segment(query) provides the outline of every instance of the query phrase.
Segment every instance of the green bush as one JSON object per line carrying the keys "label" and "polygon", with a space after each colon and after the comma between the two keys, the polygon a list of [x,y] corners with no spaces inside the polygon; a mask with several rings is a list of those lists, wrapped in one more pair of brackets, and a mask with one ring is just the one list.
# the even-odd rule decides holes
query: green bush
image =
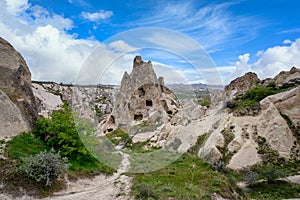
{"label": "green bush", "polygon": [[248,91],[243,95],[242,99],[254,100],[258,102],[259,101],[270,95],[276,94],[277,92],[274,88],[270,87],[256,87]]}
{"label": "green bush", "polygon": [[274,166],[268,166],[268,168],[267,166],[264,170],[263,169],[261,174],[263,178],[267,180],[267,182],[271,183],[275,181],[280,178],[284,177],[285,175],[283,171],[283,170],[275,168]]}
{"label": "green bush", "polygon": [[249,170],[245,170],[243,173],[243,177],[244,181],[247,185],[251,187],[256,183],[258,178],[258,174],[255,172]]}
{"label": "green bush", "polygon": [[42,183],[46,186],[51,186],[54,181],[63,174],[64,170],[68,168],[69,166],[68,161],[66,157],[62,158],[60,157],[60,153],[55,153],[53,149],[49,152],[45,151],[40,152],[40,153],[35,155],[31,155],[28,157],[22,158],[23,163],[18,167],[17,171],[21,174],[25,175],[25,176],[34,180]]}
{"label": "green bush", "polygon": [[141,184],[136,184],[133,188],[133,189],[135,192],[135,197],[138,199],[159,199],[159,195],[154,191],[153,186],[150,185],[145,183],[139,183]]}
{"label": "green bush", "polygon": [[60,151],[62,156],[66,156],[71,161],[77,161],[75,160],[84,161],[95,161],[95,159],[86,148],[82,142],[78,133],[74,119],[70,108],[65,104],[61,109],[53,112],[50,118],[42,118],[37,120],[35,127],[32,131],[34,135],[38,136],[42,140],[49,146],[55,149]]}
{"label": "green bush", "polygon": [[32,154],[37,154],[42,151],[46,150],[49,151],[50,149],[45,143],[38,138],[33,135],[33,134],[26,132],[25,132],[16,136],[11,140],[8,142],[6,147],[5,152],[9,158],[14,159],[19,159],[22,157],[26,157]]}

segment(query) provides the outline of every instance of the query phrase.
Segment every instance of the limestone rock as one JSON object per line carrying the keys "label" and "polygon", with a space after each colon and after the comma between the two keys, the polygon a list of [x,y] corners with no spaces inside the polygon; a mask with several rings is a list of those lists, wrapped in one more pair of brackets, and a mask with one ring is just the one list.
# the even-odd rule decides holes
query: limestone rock
{"label": "limestone rock", "polygon": [[68,84],[59,84],[52,82],[33,82],[32,87],[36,100],[39,114],[46,117],[50,114],[55,110],[60,109],[60,107],[65,100],[80,117],[89,119],[93,122],[97,123],[103,119],[111,113],[113,105],[113,97],[116,91],[114,88],[106,86],[92,86],[80,86]]}
{"label": "limestone rock", "polygon": [[163,122],[167,122],[173,114],[177,112],[177,104],[176,97],[171,90],[168,89],[164,84],[162,76],[158,79],[153,69],[151,61],[144,62],[140,56],[136,56],[134,60],[132,72],[129,74],[125,72],[122,79],[119,93],[116,96],[116,100],[113,111],[106,121],[103,121],[100,127],[103,133],[119,128],[128,128],[135,124],[142,122],[152,123]]}
{"label": "limestone rock", "polygon": [[[37,111],[35,100],[31,87],[31,74],[23,57],[14,49],[12,45],[0,37],[0,88],[20,110],[22,117],[28,128],[33,128],[34,123],[38,116]],[[24,131],[22,128],[18,131]]]}
{"label": "limestone rock", "polygon": [[284,87],[288,87],[300,85],[300,69],[296,68],[297,67],[293,67],[289,70],[291,71],[283,71],[281,72],[272,79],[273,80],[271,81],[276,83],[276,85]]}
{"label": "limestone rock", "polygon": [[288,91],[269,96],[262,100],[260,103],[262,108],[267,108],[271,102],[274,104],[279,111],[281,113],[288,116],[293,122],[296,126],[296,124],[300,124],[300,86],[297,87]]}
{"label": "limestone rock", "polygon": [[5,93],[0,90],[0,109],[1,107],[0,114],[0,126],[1,124],[0,133],[0,139],[4,138],[5,137],[14,136],[18,134],[22,131],[27,131],[28,127],[26,123],[23,119],[20,109],[15,105]]}
{"label": "limestone rock", "polygon": [[230,84],[225,87],[225,95],[228,100],[232,99],[237,96],[243,94],[252,88],[257,84],[261,82],[261,81],[257,76],[256,74],[252,72],[249,72],[244,75],[235,79],[236,80],[231,81]]}

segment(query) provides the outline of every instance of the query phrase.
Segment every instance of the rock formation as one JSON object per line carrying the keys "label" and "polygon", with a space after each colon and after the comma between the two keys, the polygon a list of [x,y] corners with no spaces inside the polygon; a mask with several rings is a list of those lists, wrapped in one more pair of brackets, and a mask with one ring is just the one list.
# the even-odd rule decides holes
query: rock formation
{"label": "rock formation", "polygon": [[96,123],[103,120],[105,118],[111,113],[113,105],[113,97],[116,91],[114,88],[106,86],[79,86],[67,84],[59,84],[52,82],[39,82],[35,81],[32,85],[33,92],[36,99],[39,115],[47,117],[55,110],[59,110],[64,101],[68,102],[68,103],[77,114],[82,118],[87,118]]}
{"label": "rock formation", "polygon": [[273,82],[279,87],[285,87],[283,88],[294,87],[300,85],[300,69],[295,68],[297,67],[293,67],[288,71],[283,71],[281,72],[273,78],[269,78],[262,81],[263,85],[265,85],[265,86],[272,82]]}
{"label": "rock formation", "polygon": [[153,123],[165,122],[169,121],[170,117],[177,112],[177,104],[176,97],[171,90],[168,89],[165,85],[162,77],[157,78],[157,77],[152,67],[151,61],[143,62],[141,56],[136,56],[134,60],[132,72],[129,74],[125,72],[122,79],[119,93],[116,96],[116,100],[113,111],[107,120],[103,122],[102,127],[103,133],[119,128],[124,128],[126,129],[134,125],[142,122]]}
{"label": "rock formation", "polygon": [[244,75],[235,79],[234,80],[230,82],[230,84],[225,87],[225,95],[227,99],[232,99],[236,96],[244,94],[247,91],[252,88],[257,84],[261,82],[261,81],[257,76],[256,74],[252,72],[249,72]]}
{"label": "rock formation", "polygon": [[[260,101],[261,112],[254,116],[234,116],[233,113],[229,113],[225,110],[216,109],[216,112],[211,115],[212,121],[220,128],[210,128],[208,137],[203,145],[200,149],[198,155],[208,161],[213,163],[225,157],[229,168],[238,169],[255,164],[259,162],[266,162],[266,160],[282,158],[286,160],[300,160],[300,153],[299,155],[300,148],[299,142],[295,127],[299,129],[300,119],[299,111],[300,109],[300,86],[296,87],[300,78],[300,69],[293,68],[289,71],[280,73],[272,79],[267,79],[260,82],[255,74],[249,73],[232,81],[229,86],[226,86],[225,91],[227,99],[246,92],[257,84],[262,84],[264,87],[273,82],[276,84],[276,87],[285,88],[289,90],[277,94],[268,96]],[[216,123],[215,119],[220,119]]]}
{"label": "rock formation", "polygon": [[[4,109],[3,110],[1,106],[1,112],[7,112],[10,110],[14,110],[14,112],[21,113],[22,119],[16,115],[16,121],[19,121],[21,125],[24,122],[27,125],[15,126],[10,126],[6,133],[0,133],[10,135],[10,133],[8,132],[15,133],[27,130],[33,127],[34,123],[38,116],[37,111],[35,100],[31,87],[31,74],[23,57],[14,49],[12,45],[0,37],[0,88],[2,96],[5,100],[7,107],[9,104],[11,108]],[[0,127],[1,131],[4,131],[4,127]],[[9,100],[5,97],[4,92],[9,98]],[[15,104],[18,107],[14,107],[11,103]],[[14,123],[14,121],[11,117],[11,122]],[[2,122],[0,126],[5,126]],[[12,101],[9,103],[7,102]],[[19,109],[19,111],[16,110]]]}

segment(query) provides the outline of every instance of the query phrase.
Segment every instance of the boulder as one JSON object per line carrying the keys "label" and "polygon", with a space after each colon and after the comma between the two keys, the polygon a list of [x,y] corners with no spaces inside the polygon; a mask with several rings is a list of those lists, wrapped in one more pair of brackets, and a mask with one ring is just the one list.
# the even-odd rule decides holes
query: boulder
{"label": "boulder", "polygon": [[[27,129],[20,129],[19,132],[32,128],[35,122],[38,117],[37,109],[34,96],[32,91],[31,84],[31,74],[27,65],[21,54],[16,51],[13,46],[6,41],[0,37],[0,90],[6,94],[12,102],[17,106],[20,111],[22,118],[26,125]],[[0,110],[3,112],[3,109]]]}
{"label": "boulder", "polygon": [[237,96],[241,95],[245,93],[249,90],[253,88],[257,84],[261,82],[261,80],[256,76],[258,75],[252,72],[249,72],[242,76],[237,78],[230,82],[230,84],[225,87],[225,95],[228,100],[230,100]]}
{"label": "boulder", "polygon": [[0,139],[2,139],[6,137],[14,136],[18,134],[22,131],[27,131],[28,127],[26,123],[23,119],[20,109],[16,106],[4,92],[0,90],[0,109],[1,107],[0,114]]}

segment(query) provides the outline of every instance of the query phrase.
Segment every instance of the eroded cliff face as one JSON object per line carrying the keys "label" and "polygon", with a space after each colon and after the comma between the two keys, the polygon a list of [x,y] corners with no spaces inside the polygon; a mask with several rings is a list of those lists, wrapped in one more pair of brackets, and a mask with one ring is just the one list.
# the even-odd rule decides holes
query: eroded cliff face
{"label": "eroded cliff face", "polygon": [[[20,126],[9,126],[3,125],[7,123],[1,123],[1,131],[0,135],[9,135],[29,130],[33,127],[34,123],[38,116],[35,100],[31,87],[31,74],[27,65],[25,61],[21,55],[14,49],[12,45],[0,37],[0,89],[2,92],[2,98],[7,100],[2,102],[4,107],[1,106],[1,112],[3,116],[7,114],[12,116],[14,116],[10,114],[17,112],[16,118],[18,118],[17,122],[24,125]],[[7,122],[7,120],[13,124],[17,123],[13,118],[7,117],[3,120]],[[19,113],[23,117],[19,118]],[[7,113],[11,110],[11,113]],[[6,95],[9,99],[4,96]],[[7,102],[12,101],[9,103]]]}
{"label": "eroded cliff face", "polygon": [[244,75],[233,80],[230,84],[225,87],[225,91],[224,91],[226,98],[230,100],[237,96],[244,94],[247,91],[254,87],[256,87],[254,86],[262,81],[257,77],[257,75],[256,74],[252,72],[249,72]]}
{"label": "eroded cliff face", "polygon": [[[212,163],[222,160],[231,168],[238,169],[261,162],[273,162],[281,157],[286,160],[300,160],[299,132],[300,108],[300,87],[298,81],[300,77],[299,69],[293,68],[289,71],[280,73],[272,79],[267,79],[260,82],[255,74],[251,74],[251,78],[249,78],[249,73],[233,81],[226,87],[225,92],[227,96],[226,100],[231,99],[247,91],[257,84],[262,84],[262,86],[266,86],[271,83],[275,83],[277,87],[286,88],[284,92],[277,93],[277,94],[268,96],[260,101],[259,105],[261,109],[256,115],[240,116],[236,116],[228,110],[224,108],[219,109],[215,108],[216,112],[212,112],[211,118],[213,123],[215,123],[215,128],[210,127],[207,133],[207,138],[202,146],[199,150],[198,156]],[[219,119],[217,122],[215,119]]]}
{"label": "eroded cliff face", "polygon": [[111,87],[105,86],[80,86],[63,84],[59,84],[52,82],[35,82],[31,85],[36,99],[39,116],[47,117],[54,111],[60,109],[65,100],[72,108],[75,113],[79,115],[79,117],[89,119],[93,122],[97,123],[101,121],[107,117],[112,111],[114,96],[117,91],[118,90]]}
{"label": "eroded cliff face", "polygon": [[163,77],[157,78],[157,77],[152,67],[152,63],[150,61],[144,62],[140,56],[136,56],[134,60],[132,72],[129,74],[125,72],[122,79],[120,90],[116,96],[116,101],[112,113],[107,120],[102,122],[100,126],[103,133],[106,133],[117,128],[123,128],[127,129],[132,126],[141,122],[150,123],[163,123],[169,121],[172,115],[177,112],[178,107],[176,97],[171,90],[169,90],[164,84]]}

